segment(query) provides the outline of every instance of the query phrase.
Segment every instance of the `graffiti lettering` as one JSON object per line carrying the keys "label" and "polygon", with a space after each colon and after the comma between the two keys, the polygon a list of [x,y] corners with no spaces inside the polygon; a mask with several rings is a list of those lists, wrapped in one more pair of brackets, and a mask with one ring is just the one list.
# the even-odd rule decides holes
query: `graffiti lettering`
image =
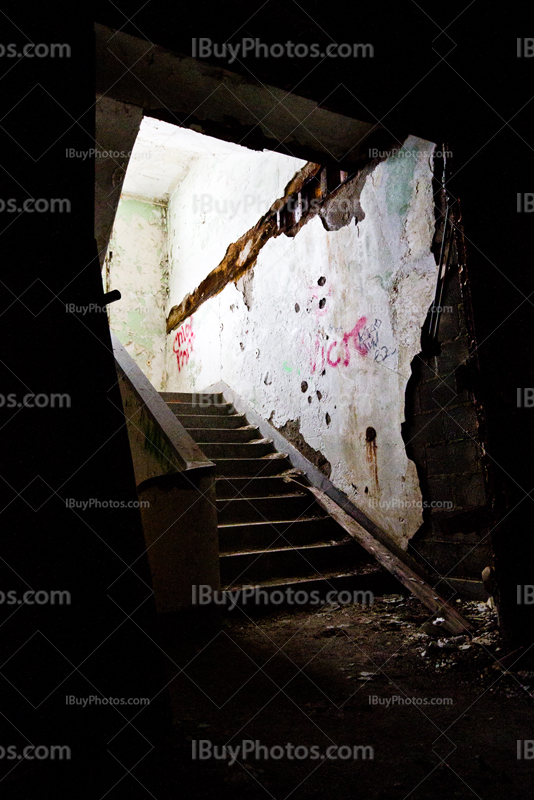
{"label": "graffiti lettering", "polygon": [[[351,351],[351,343],[358,353],[363,356],[373,355],[373,359],[377,362],[382,362],[396,353],[396,349],[390,350],[385,346],[379,347],[379,330],[382,324],[381,319],[376,319],[367,326],[367,317],[361,317],[351,331],[344,334],[341,342],[333,341],[326,350],[326,361],[328,365],[335,368],[341,364],[346,367],[350,365]],[[324,367],[325,357],[325,344],[321,345],[319,338],[315,338],[314,351],[311,360],[311,372],[316,372],[319,353],[321,357],[321,371]]]}
{"label": "graffiti lettering", "polygon": [[396,349],[389,351],[386,346],[382,346],[381,348],[377,348],[373,359],[377,362],[381,362],[385,361],[388,357],[393,355],[396,353]]}
{"label": "graffiti lettering", "polygon": [[193,319],[192,315],[188,322],[183,324],[177,331],[173,344],[173,351],[176,355],[178,370],[179,372],[188,363],[190,355],[193,349],[193,342],[195,335],[192,327]]}
{"label": "graffiti lettering", "polygon": [[325,344],[321,345],[319,340],[320,339],[316,338],[314,346],[314,353],[311,360],[311,370],[313,374],[316,370],[317,366],[317,360],[320,351],[321,360],[321,364],[319,370],[321,373],[324,368],[325,362],[325,349],[324,345]]}
{"label": "graffiti lettering", "polygon": [[[361,317],[351,331],[344,334],[342,341],[343,351],[343,365],[347,367],[350,363],[350,352],[349,343],[352,342],[357,351],[362,355],[366,355],[367,351],[362,344],[360,340],[360,332],[366,322],[366,317]],[[341,361],[342,357],[340,354],[334,362],[331,357],[332,350],[337,346],[338,342],[334,340],[328,348],[327,357],[328,364],[333,367],[337,367]]]}
{"label": "graffiti lettering", "polygon": [[369,351],[376,348],[378,344],[378,332],[381,325],[381,320],[375,319],[374,323],[363,328],[358,334],[358,341],[361,349],[359,350],[363,355],[367,355]]}
{"label": "graffiti lettering", "polygon": [[327,353],[327,361],[329,365],[333,367],[337,367],[341,359],[341,356],[338,356],[338,357],[334,362],[331,358],[331,353],[333,349],[333,348],[337,346],[337,341],[334,341],[329,347]]}

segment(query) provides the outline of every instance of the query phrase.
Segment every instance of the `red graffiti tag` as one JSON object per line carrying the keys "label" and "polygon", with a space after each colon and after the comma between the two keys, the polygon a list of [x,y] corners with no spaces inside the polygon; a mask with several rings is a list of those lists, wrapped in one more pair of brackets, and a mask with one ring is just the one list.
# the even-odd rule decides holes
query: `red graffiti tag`
{"label": "red graffiti tag", "polygon": [[[358,335],[360,331],[366,324],[366,317],[361,317],[351,331],[344,334],[342,342],[343,350],[343,366],[348,366],[350,362],[350,352],[349,343],[352,342],[356,350],[363,356],[367,355],[367,349],[361,343]],[[342,355],[340,354],[334,362],[331,357],[332,350],[337,346],[338,342],[334,341],[330,345],[327,352],[327,361],[330,366],[337,367],[341,361]]]}
{"label": "red graffiti tag", "polygon": [[176,355],[178,370],[179,372],[188,363],[190,355],[193,349],[193,342],[195,335],[192,328],[193,317],[191,316],[188,322],[183,324],[177,331],[173,344],[173,351]]}
{"label": "red graffiti tag", "polygon": [[[373,323],[367,324],[367,317],[361,317],[352,330],[344,334],[341,343],[336,340],[330,343],[326,351],[326,362],[334,368],[341,364],[346,367],[350,364],[351,350],[350,345],[351,341],[358,353],[363,356],[374,356],[373,360],[379,363],[394,355],[397,351],[384,346],[379,347],[380,330],[383,322],[375,318]],[[317,368],[318,355],[321,354],[321,370],[323,370],[325,361],[325,345],[321,344],[319,334],[314,341],[314,351],[311,355],[311,373],[315,372]]]}

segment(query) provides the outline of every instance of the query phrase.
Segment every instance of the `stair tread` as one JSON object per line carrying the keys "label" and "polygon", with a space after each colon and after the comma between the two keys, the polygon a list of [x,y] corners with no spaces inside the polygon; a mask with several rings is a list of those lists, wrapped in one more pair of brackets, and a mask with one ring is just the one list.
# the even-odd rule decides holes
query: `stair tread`
{"label": "stair tread", "polygon": [[238,556],[255,555],[259,555],[263,554],[270,555],[274,553],[281,552],[297,551],[297,552],[322,548],[328,548],[342,546],[353,541],[352,537],[337,541],[329,540],[311,543],[295,546],[287,545],[283,547],[254,549],[250,549],[237,551],[224,551],[220,553],[220,558],[229,558]]}
{"label": "stair tread", "polygon": [[[198,445],[215,465],[217,507],[220,521],[217,527],[220,537],[219,554],[223,587],[235,591],[240,588],[286,586],[362,575],[371,572],[367,566],[341,563],[349,560],[345,555],[354,543],[353,539],[340,530],[331,517],[323,513],[305,487],[295,487],[281,482],[286,475],[295,475],[295,470],[286,453],[276,451],[272,440],[262,435],[261,431],[219,393],[167,393],[167,405]],[[231,584],[232,572],[236,581],[244,580],[246,572],[255,583]],[[213,403],[204,402],[212,396]]]}
{"label": "stair tread", "polygon": [[303,523],[313,521],[319,521],[332,520],[328,515],[324,516],[316,516],[302,517],[278,520],[253,521],[247,522],[224,523],[218,525],[218,528],[226,529],[229,528],[236,528],[250,526],[268,526],[276,524],[290,524]]}
{"label": "stair tread", "polygon": [[[295,493],[291,493],[283,494],[260,495],[242,496],[238,496],[231,498],[217,498],[217,502],[224,503],[239,501],[238,502],[246,501],[249,503],[254,500],[270,500],[283,499],[297,497],[306,497],[306,492],[299,492]],[[310,494],[310,499],[314,499]]]}
{"label": "stair tread", "polygon": [[254,458],[219,458],[211,459],[216,462],[221,461],[221,462],[234,461],[238,462],[243,461],[247,462],[261,460],[282,460],[287,458],[287,454],[273,453],[262,456],[258,456]]}
{"label": "stair tread", "polygon": [[[251,445],[264,444],[268,443],[271,444],[273,440],[261,439],[253,439],[245,442],[241,442],[237,441],[236,442],[228,441],[223,442],[219,441],[201,441],[199,440],[195,442],[200,446],[215,444],[220,445]],[[229,429],[232,431],[241,430],[236,428],[237,429]]]}
{"label": "stair tread", "polygon": [[330,570],[323,573],[319,578],[316,572],[308,576],[300,577],[301,576],[277,578],[268,578],[260,582],[222,586],[221,591],[226,591],[232,593],[244,589],[250,589],[316,582],[337,578],[350,577],[358,577],[358,575],[366,575],[373,572],[380,572],[381,568],[375,564],[363,564],[356,568],[354,567],[341,570]]}
{"label": "stair tread", "polygon": [[[263,438],[259,429],[257,426],[243,425],[239,428],[233,429],[231,430],[237,430],[258,431],[260,438]],[[218,428],[216,427],[208,427],[204,428],[203,429],[201,425],[198,429],[206,432],[207,433],[211,433],[212,431],[227,432],[228,429],[223,427]],[[225,416],[229,417],[238,417],[243,415],[235,414],[227,415]],[[195,429],[193,425],[193,429]]]}
{"label": "stair tread", "polygon": [[[178,414],[179,417],[185,416],[195,418],[195,420],[206,419],[206,418],[211,419],[215,418],[216,419],[224,418],[227,419],[231,419],[244,416],[238,413],[233,413],[221,415],[205,415],[197,414],[186,413],[182,414]],[[192,426],[195,427],[204,427],[201,425],[199,426]],[[211,428],[207,427],[204,429],[208,430]],[[247,426],[241,426],[243,428]]]}

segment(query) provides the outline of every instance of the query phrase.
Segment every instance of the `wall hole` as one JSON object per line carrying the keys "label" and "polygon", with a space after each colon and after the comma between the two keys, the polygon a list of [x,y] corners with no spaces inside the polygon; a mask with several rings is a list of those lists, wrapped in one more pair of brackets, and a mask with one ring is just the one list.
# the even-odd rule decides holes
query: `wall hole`
{"label": "wall hole", "polygon": [[371,426],[366,429],[366,441],[368,442],[372,442],[376,440],[376,430],[372,427]]}

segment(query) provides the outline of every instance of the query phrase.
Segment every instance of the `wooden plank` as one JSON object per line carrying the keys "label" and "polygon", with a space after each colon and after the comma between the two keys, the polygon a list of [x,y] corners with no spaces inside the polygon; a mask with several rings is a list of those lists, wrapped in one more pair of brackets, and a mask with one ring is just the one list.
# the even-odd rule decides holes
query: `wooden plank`
{"label": "wooden plank", "polygon": [[454,635],[469,634],[474,630],[472,624],[466,619],[417,574],[408,567],[383,544],[377,540],[323,492],[312,486],[303,486],[298,480],[290,479],[313,494],[320,506],[383,566],[395,576],[413,594],[431,611],[445,619],[440,625]]}

